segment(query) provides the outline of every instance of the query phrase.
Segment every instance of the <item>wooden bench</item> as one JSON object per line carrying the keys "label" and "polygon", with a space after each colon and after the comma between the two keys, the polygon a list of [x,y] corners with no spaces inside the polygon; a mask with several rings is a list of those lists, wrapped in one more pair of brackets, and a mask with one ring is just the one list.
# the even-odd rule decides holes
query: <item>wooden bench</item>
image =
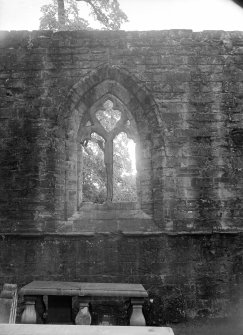
{"label": "wooden bench", "polygon": [[[146,324],[145,319],[143,315],[142,308],[144,300],[149,295],[141,284],[108,283],[92,283],[70,282],[48,281],[34,281],[20,289],[20,295],[24,295],[25,305],[25,309],[22,315],[21,322],[30,324],[39,323],[43,320],[43,315],[45,312],[45,305],[43,302],[43,296],[48,296],[48,307],[49,321],[51,315],[54,316],[59,313],[63,315],[62,317],[65,321],[65,311],[70,314],[72,307],[72,297],[78,297],[79,310],[75,319],[75,324],[86,325],[91,325],[92,317],[88,308],[93,297],[107,297],[112,298],[121,297],[129,299],[132,309],[130,320],[130,326],[145,326]],[[62,308],[62,304],[66,306],[65,308]]]}
{"label": "wooden bench", "polygon": [[15,324],[13,325],[0,325],[0,334],[3,335],[54,335],[52,334],[61,335],[114,335],[112,334],[121,335],[174,335],[173,330],[168,327],[132,327],[110,326],[97,326],[63,325],[52,325],[20,324]]}

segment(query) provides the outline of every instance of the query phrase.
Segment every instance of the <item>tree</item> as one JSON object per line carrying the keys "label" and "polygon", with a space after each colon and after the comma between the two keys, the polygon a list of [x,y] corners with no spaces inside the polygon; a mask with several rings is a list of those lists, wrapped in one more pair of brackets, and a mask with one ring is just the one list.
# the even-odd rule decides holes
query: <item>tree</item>
{"label": "tree", "polygon": [[234,0],[232,1],[238,5],[243,8],[243,5],[242,0]]}
{"label": "tree", "polygon": [[[106,176],[104,160],[104,154],[102,150],[103,145],[98,143],[104,141],[98,134],[92,134],[91,140],[86,147],[83,148],[83,201],[87,201],[97,203],[103,203],[106,199]],[[136,173],[133,171],[128,149],[129,143],[129,139],[125,133],[120,133],[114,140],[113,144],[114,150],[114,159],[113,164],[114,174],[113,176],[114,180],[113,184],[114,196],[114,201],[120,202],[121,201],[136,201],[137,197],[136,182]]]}
{"label": "tree", "polygon": [[85,201],[97,203],[101,203],[105,202],[106,198],[106,177],[104,161],[104,157],[103,153],[98,144],[94,140],[95,137],[92,137],[93,140],[88,143],[87,147],[83,147],[83,184],[82,189],[83,197],[83,201]]}
{"label": "tree", "polygon": [[52,30],[56,31],[61,30],[74,30],[91,29],[88,21],[84,19],[79,16],[79,11],[77,1],[82,1],[89,5],[91,14],[94,18],[100,22],[104,29],[111,30],[118,30],[123,22],[127,22],[128,20],[126,15],[120,8],[118,0],[51,0],[50,4],[42,6],[41,9],[42,15],[40,19],[40,29],[45,30]]}

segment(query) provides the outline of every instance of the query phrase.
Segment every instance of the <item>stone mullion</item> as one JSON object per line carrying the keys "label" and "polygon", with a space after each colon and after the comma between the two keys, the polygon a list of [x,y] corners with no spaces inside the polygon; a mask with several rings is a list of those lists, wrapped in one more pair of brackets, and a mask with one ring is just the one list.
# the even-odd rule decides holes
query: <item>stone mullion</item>
{"label": "stone mullion", "polygon": [[113,139],[108,137],[108,138],[105,143],[104,157],[106,170],[107,188],[107,201],[110,202],[112,201],[113,197],[113,154]]}

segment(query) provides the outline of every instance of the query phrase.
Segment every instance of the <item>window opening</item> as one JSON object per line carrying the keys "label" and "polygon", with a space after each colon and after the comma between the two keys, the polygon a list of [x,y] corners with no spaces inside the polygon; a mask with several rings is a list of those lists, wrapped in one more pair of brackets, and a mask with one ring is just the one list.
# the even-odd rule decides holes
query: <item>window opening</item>
{"label": "window opening", "polygon": [[83,194],[83,201],[87,202],[102,203],[106,200],[106,182],[105,184],[106,175],[104,161],[104,153],[102,149],[104,145],[104,141],[102,137],[101,137],[94,132],[91,136],[91,140],[87,144],[87,145],[83,147],[83,188],[82,186]]}
{"label": "window opening", "polygon": [[[132,164],[129,153],[135,145],[131,141],[136,139],[136,130],[134,122],[127,112],[114,109],[114,103],[110,100],[106,100],[101,109],[90,111],[90,121],[85,126],[81,128],[81,132],[80,141],[83,146],[84,155],[84,162],[89,164],[86,168],[84,176],[84,191],[98,189],[99,191],[97,196],[94,200],[87,192],[83,199],[95,202],[104,202],[104,184],[98,183],[99,177],[104,176],[105,183],[106,193],[105,201],[110,202],[113,200],[120,201],[134,201],[136,198],[135,194],[136,174],[133,162],[133,172],[132,169]],[[103,154],[103,160],[101,164],[101,151]],[[127,194],[130,193],[130,197],[122,194],[122,192]],[[97,168],[97,173],[91,170]],[[94,154],[94,158],[87,157]],[[93,183],[92,188],[90,183]],[[86,177],[88,178],[86,182]]]}
{"label": "window opening", "polygon": [[135,150],[135,142],[131,139],[128,138],[126,133],[122,132],[116,136],[113,142],[113,165],[114,173],[113,180],[114,178],[113,189],[113,197],[114,201],[118,202],[123,201],[137,201],[136,178],[136,173]]}

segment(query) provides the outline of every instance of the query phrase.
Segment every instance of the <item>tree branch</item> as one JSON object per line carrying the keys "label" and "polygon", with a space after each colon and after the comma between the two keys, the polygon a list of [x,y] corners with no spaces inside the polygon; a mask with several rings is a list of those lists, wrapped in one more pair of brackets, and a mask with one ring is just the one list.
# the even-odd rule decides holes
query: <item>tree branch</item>
{"label": "tree branch", "polygon": [[61,26],[64,26],[65,24],[65,13],[64,0],[57,0],[58,4],[58,21]]}

